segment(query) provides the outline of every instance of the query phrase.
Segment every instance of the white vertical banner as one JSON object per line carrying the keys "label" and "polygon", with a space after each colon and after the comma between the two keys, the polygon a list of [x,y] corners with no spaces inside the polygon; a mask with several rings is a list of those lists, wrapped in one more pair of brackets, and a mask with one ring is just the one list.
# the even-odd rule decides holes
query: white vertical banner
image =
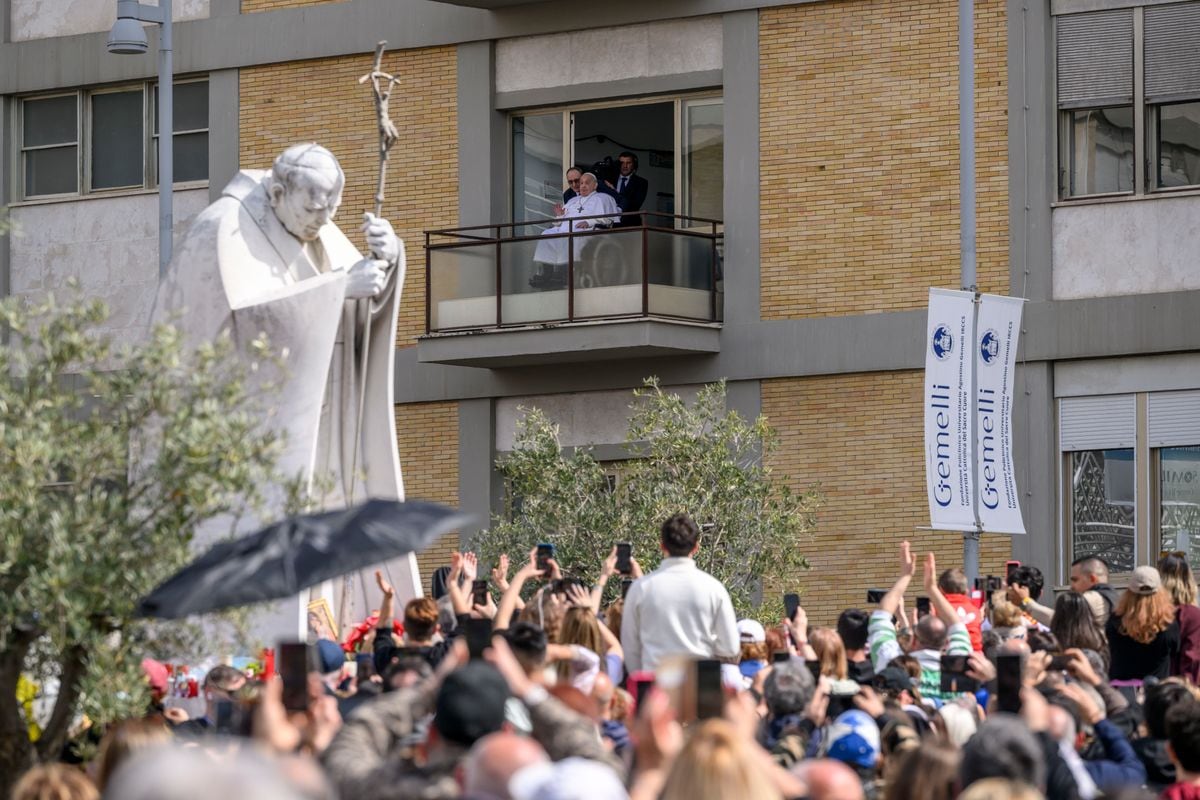
{"label": "white vertical banner", "polygon": [[973,472],[975,466],[972,430],[972,390],[974,369],[975,315],[974,293],[930,288],[927,322],[924,403],[924,436],[927,490],[932,528],[939,530],[975,531],[977,523],[974,507],[975,495]]}
{"label": "white vertical banner", "polygon": [[974,405],[976,417],[976,441],[978,513],[983,530],[996,533],[1025,534],[1013,464],[1013,441],[1012,416],[1015,363],[1024,299],[984,294],[980,298],[973,349],[976,390]]}

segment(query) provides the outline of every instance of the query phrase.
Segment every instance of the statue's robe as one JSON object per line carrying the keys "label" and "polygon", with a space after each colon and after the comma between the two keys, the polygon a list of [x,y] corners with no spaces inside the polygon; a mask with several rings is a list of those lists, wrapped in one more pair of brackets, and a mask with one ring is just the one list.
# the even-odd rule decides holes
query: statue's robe
{"label": "statue's robe", "polygon": [[[324,225],[315,242],[304,243],[286,230],[271,208],[266,187],[267,171],[239,171],[217,199],[198,216],[176,247],[168,272],[160,286],[153,318],[180,326],[190,348],[229,332],[239,353],[247,355],[249,343],[264,333],[273,351],[286,350],[283,372],[267,369],[262,379],[276,384],[263,396],[268,425],[286,434],[286,447],[276,467],[286,476],[299,476],[311,486],[319,507],[333,509],[371,498],[404,499],[396,436],[393,395],[394,346],[405,264],[403,247],[381,294],[369,300],[346,300],[346,270],[364,257],[333,223]],[[384,565],[401,600],[421,595],[415,557],[409,556]],[[307,619],[305,598],[295,598],[270,624],[273,633],[293,638],[304,633]],[[283,493],[278,486],[266,487],[267,507],[262,514],[248,514],[238,528],[244,533],[282,516]],[[360,578],[350,600],[354,617],[364,617],[378,600],[373,584]],[[320,589],[337,616],[342,616],[342,583]],[[365,385],[361,430],[357,430],[360,393]]]}

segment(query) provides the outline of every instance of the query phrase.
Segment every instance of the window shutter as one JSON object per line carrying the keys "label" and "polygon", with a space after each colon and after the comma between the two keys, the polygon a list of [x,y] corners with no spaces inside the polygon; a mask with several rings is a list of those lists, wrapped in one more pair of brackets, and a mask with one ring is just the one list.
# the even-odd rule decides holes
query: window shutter
{"label": "window shutter", "polygon": [[1129,448],[1135,447],[1136,430],[1135,396],[1131,394],[1093,397],[1077,397],[1063,398],[1060,402],[1060,447],[1062,451],[1072,451]]}
{"label": "window shutter", "polygon": [[1147,103],[1156,103],[1185,99],[1200,99],[1200,1],[1178,4],[1148,7],[1145,11],[1145,79]]}
{"label": "window shutter", "polygon": [[1130,9],[1117,10],[1056,17],[1057,67],[1057,100],[1060,108],[1094,107],[1131,104],[1133,97],[1133,15]]}
{"label": "window shutter", "polygon": [[1195,445],[1200,444],[1200,391],[1151,393],[1148,400],[1148,438],[1150,448]]}

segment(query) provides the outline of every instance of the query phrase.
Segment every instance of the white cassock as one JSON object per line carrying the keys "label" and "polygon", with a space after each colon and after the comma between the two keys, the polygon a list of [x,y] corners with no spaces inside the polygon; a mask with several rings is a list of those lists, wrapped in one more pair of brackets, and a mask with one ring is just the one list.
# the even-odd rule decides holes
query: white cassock
{"label": "white cassock", "polygon": [[[589,196],[576,195],[566,203],[559,223],[542,232],[542,236],[566,233],[570,231],[592,230],[598,223],[607,226],[616,223],[620,218],[620,210],[615,201],[610,195],[594,190]],[[539,240],[535,250],[534,261],[540,263],[560,265],[568,263],[568,237]],[[574,259],[579,260],[583,247],[590,237],[586,236],[572,239],[574,243]],[[589,217],[596,215],[611,215],[607,217],[583,220],[587,227],[581,229],[574,219],[580,217]]]}
{"label": "white cassock", "polygon": [[[283,376],[267,369],[278,388],[263,396],[265,425],[286,435],[286,447],[276,466],[285,475],[317,483],[316,501],[321,508],[336,509],[371,498],[404,499],[397,447],[393,398],[394,345],[405,264],[403,247],[382,292],[370,300],[346,299],[346,270],[364,257],[334,224],[324,225],[315,241],[304,243],[286,230],[270,206],[266,185],[267,171],[243,170],[224,189],[221,197],[199,215],[177,246],[168,272],[159,289],[153,320],[178,325],[189,348],[228,332],[241,355],[254,338],[265,332],[273,352],[288,348]],[[400,599],[421,595],[415,559],[411,555],[385,565]],[[261,514],[248,513],[237,528],[245,534],[282,516],[284,498],[279,486],[263,487],[267,503]],[[306,618],[304,602],[299,598],[270,623],[274,632],[294,639]],[[341,593],[328,585],[322,590],[337,618]],[[354,596],[355,617],[364,616],[375,597]],[[226,531],[201,530],[201,545]],[[357,430],[359,401],[366,386],[361,429]]]}

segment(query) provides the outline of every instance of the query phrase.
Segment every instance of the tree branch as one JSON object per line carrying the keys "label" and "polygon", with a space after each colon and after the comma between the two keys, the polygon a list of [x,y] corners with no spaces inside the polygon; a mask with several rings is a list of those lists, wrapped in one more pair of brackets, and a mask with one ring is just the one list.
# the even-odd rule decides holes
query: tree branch
{"label": "tree branch", "polygon": [[60,687],[50,719],[37,743],[37,752],[40,759],[44,760],[57,755],[66,743],[70,725],[73,718],[82,680],[86,672],[85,649],[81,644],[71,644],[64,650],[61,663]]}

